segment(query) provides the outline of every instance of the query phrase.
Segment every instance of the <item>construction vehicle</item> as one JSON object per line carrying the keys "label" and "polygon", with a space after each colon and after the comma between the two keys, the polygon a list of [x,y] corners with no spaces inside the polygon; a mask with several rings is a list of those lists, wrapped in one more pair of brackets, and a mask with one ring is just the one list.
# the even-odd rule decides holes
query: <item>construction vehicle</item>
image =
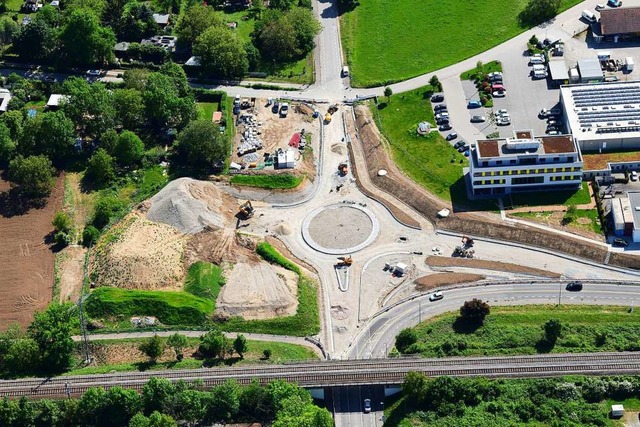
{"label": "construction vehicle", "polygon": [[243,216],[246,219],[253,217],[254,213],[254,208],[252,205],[251,201],[247,200],[245,203],[240,206],[239,210],[239,214]]}
{"label": "construction vehicle", "polygon": [[338,111],[338,107],[337,104],[334,104],[329,107],[324,119],[325,124],[329,124],[331,122],[332,118],[332,114],[333,114]]}
{"label": "construction vehicle", "polygon": [[339,173],[342,177],[343,176],[347,175],[348,171],[348,167],[347,163],[341,163],[338,168]]}
{"label": "construction vehicle", "polygon": [[466,235],[463,235],[462,238],[462,243],[464,248],[468,248],[473,247],[474,243],[474,239]]}
{"label": "construction vehicle", "polygon": [[476,252],[472,249],[467,248],[469,247],[457,246],[454,250],[453,254],[451,255],[454,257],[469,258],[473,258],[475,253]]}
{"label": "construction vehicle", "polygon": [[351,256],[348,256],[344,257],[338,257],[339,262],[335,265],[339,267],[345,266],[344,267],[352,266],[353,261]]}
{"label": "construction vehicle", "polygon": [[331,122],[332,118],[331,114],[330,113],[326,113],[324,119],[325,124],[329,124]]}

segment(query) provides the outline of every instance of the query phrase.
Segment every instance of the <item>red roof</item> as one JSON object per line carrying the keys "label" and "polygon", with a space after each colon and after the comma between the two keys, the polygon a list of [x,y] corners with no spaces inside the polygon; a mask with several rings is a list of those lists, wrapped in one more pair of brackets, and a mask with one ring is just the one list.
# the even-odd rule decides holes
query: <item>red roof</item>
{"label": "red roof", "polygon": [[608,8],[600,11],[601,31],[603,35],[609,35],[635,33],[640,32],[640,7],[619,7],[617,8]]}

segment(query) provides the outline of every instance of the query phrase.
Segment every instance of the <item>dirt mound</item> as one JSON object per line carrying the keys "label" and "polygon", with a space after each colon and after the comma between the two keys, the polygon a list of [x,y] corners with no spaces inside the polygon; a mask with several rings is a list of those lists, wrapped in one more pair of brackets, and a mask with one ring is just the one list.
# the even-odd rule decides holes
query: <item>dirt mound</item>
{"label": "dirt mound", "polygon": [[223,201],[221,194],[212,182],[199,181],[188,178],[181,178],[171,182],[150,200],[151,204],[147,213],[147,218],[153,221],[170,225],[183,233],[194,234],[202,231],[205,227],[211,229],[219,229],[224,227],[225,219],[221,212]]}
{"label": "dirt mound", "polygon": [[416,289],[423,291],[449,285],[479,281],[485,278],[485,276],[476,274],[464,273],[436,273],[418,278],[413,282],[416,284]]}
{"label": "dirt mound", "polygon": [[91,275],[96,279],[96,286],[113,286],[129,289],[161,289],[165,290],[181,288],[185,272],[183,260],[187,238],[173,227],[144,219],[142,215],[136,213],[132,213],[101,237],[94,248],[91,264]]}
{"label": "dirt mound", "polygon": [[291,235],[292,231],[291,227],[287,224],[283,222],[282,222],[278,224],[277,224],[274,229],[275,233],[282,236],[283,235]]}
{"label": "dirt mound", "polygon": [[347,151],[345,145],[343,144],[333,144],[331,147],[331,151],[334,153],[341,155],[345,155]]}
{"label": "dirt mound", "polygon": [[222,317],[240,316],[246,319],[263,319],[278,316],[290,316],[296,313],[298,303],[297,296],[297,275],[281,267],[263,262],[258,263],[250,262],[237,262],[232,270],[224,272],[227,280],[220,293],[217,301],[216,315]]}
{"label": "dirt mound", "polygon": [[332,317],[338,320],[342,320],[347,319],[350,313],[350,309],[347,307],[340,305],[333,305],[330,310],[331,314]]}
{"label": "dirt mound", "polygon": [[558,278],[562,275],[550,271],[503,262],[451,257],[428,256],[425,262],[431,267],[465,267],[477,269],[493,270],[507,272],[554,278]]}

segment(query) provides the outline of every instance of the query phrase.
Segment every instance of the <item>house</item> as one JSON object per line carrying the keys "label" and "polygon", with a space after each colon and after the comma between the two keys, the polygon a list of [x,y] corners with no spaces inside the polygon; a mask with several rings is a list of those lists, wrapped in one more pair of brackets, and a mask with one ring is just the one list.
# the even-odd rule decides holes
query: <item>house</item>
{"label": "house", "polygon": [[147,39],[143,39],[139,44],[152,44],[156,46],[160,46],[166,49],[167,51],[172,52],[176,49],[175,48],[177,38],[174,36],[161,35],[157,35]]}
{"label": "house", "polygon": [[617,8],[607,8],[600,11],[600,23],[602,36],[611,36],[631,34],[640,33],[640,7],[619,7]]}
{"label": "house", "polygon": [[470,151],[468,176],[471,196],[498,196],[511,193],[534,191],[550,191],[577,190],[581,187],[583,161],[579,148],[571,135],[534,137],[531,130],[514,131],[514,137],[477,140],[474,149]]}
{"label": "house", "polygon": [[8,105],[12,97],[9,90],[5,89],[0,89],[0,112],[6,112],[8,108]]}
{"label": "house", "polygon": [[252,4],[252,0],[227,0],[224,4],[225,7],[230,8],[247,8],[251,7]]}
{"label": "house", "polygon": [[68,95],[56,94],[51,94],[48,100],[46,105],[46,109],[51,110],[55,110],[59,108],[63,102],[67,102],[69,100],[69,96]]}
{"label": "house", "polygon": [[130,44],[129,42],[120,42],[115,44],[113,48],[114,54],[118,57],[123,57],[127,56],[128,51]]}
{"label": "house", "polygon": [[152,15],[154,20],[161,28],[165,28],[166,26],[170,25],[170,14],[161,14],[155,13]]}

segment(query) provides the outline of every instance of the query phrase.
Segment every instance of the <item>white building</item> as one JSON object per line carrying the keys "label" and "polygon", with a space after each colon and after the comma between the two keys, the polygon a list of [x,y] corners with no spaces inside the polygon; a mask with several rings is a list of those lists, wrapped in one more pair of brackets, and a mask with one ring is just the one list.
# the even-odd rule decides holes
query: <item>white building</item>
{"label": "white building", "polygon": [[281,169],[294,168],[295,164],[295,156],[293,150],[285,150],[279,149],[277,151],[276,164],[277,164],[276,168]]}
{"label": "white building", "polygon": [[532,130],[514,131],[514,138],[485,139],[476,141],[475,148],[471,150],[469,178],[472,196],[494,196],[519,192],[557,190],[576,190],[580,188],[582,180],[582,157],[578,147],[571,135],[534,137]]}
{"label": "white building", "polygon": [[611,209],[614,225],[614,234],[617,236],[631,236],[634,242],[640,242],[640,192],[628,192],[627,197],[613,198],[611,201]]}
{"label": "white building", "polygon": [[10,91],[6,89],[0,89],[0,112],[6,112],[8,109],[8,105],[12,97]]}
{"label": "white building", "polygon": [[622,150],[634,148],[640,148],[640,82],[625,82],[573,85],[560,87],[560,99],[564,112],[569,133],[573,134],[575,140],[582,151],[593,151],[598,152]]}

